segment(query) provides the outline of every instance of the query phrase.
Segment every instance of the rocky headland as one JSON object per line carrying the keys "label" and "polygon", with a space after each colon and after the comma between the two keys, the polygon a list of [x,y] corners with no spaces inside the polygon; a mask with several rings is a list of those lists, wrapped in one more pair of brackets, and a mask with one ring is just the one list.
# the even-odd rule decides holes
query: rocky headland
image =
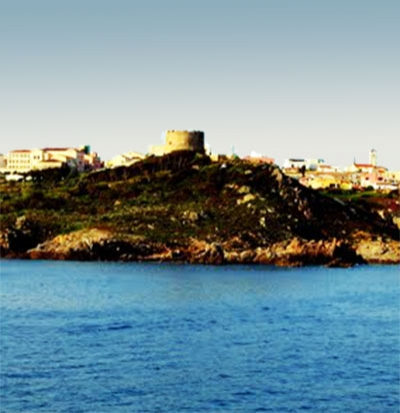
{"label": "rocky headland", "polygon": [[208,157],[182,151],[159,158],[148,158],[131,166],[81,175],[59,176],[54,172],[34,174],[29,182],[3,182],[1,194],[1,215],[0,250],[2,258],[73,260],[167,261],[206,264],[233,264],[248,263],[287,266],[319,265],[332,266],[348,266],[364,263],[376,263],[391,264],[400,263],[400,248],[398,220],[399,194],[390,195],[391,209],[380,209],[362,199],[323,194],[303,187],[297,181],[283,175],[278,167],[271,165],[256,165],[240,160],[227,160],[212,163]]}

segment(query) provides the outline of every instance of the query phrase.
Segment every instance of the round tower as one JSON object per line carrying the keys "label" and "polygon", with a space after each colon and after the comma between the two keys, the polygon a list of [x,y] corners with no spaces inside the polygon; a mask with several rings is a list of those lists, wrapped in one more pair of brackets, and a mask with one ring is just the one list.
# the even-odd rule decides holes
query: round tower
{"label": "round tower", "polygon": [[189,150],[204,153],[205,150],[204,145],[204,132],[200,131],[187,131],[171,130],[166,131],[165,146],[165,152],[168,153],[175,151],[184,150]]}

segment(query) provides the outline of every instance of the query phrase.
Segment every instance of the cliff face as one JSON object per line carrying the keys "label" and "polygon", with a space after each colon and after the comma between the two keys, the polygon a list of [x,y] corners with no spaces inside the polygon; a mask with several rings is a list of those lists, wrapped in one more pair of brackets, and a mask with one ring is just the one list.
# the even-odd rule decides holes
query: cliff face
{"label": "cliff face", "polygon": [[131,166],[58,181],[50,180],[46,176],[36,177],[33,182],[9,186],[2,191],[0,250],[3,257],[13,257],[92,260],[161,260],[219,264],[248,262],[281,265],[349,265],[362,262],[400,262],[399,231],[390,219],[385,218],[364,205],[344,202],[303,187],[297,182],[283,175],[277,167],[270,165],[253,165],[239,160],[213,163],[206,157],[184,152],[167,155],[161,158],[150,158]]}

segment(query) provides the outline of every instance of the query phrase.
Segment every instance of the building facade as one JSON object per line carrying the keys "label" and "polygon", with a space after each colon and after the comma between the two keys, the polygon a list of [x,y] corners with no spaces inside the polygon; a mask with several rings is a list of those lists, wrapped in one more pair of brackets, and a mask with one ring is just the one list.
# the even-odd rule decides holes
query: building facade
{"label": "building facade", "polygon": [[3,172],[14,173],[26,173],[30,171],[47,169],[52,168],[59,168],[66,165],[80,172],[90,169],[96,169],[102,165],[97,153],[90,153],[89,146],[84,146],[79,148],[49,148],[26,150],[28,149],[10,151],[6,157],[6,164],[2,170]]}
{"label": "building facade", "polygon": [[107,161],[105,166],[108,168],[114,168],[122,166],[129,166],[144,159],[146,157],[145,156],[136,152],[130,151],[132,152],[128,152],[118,155]]}
{"label": "building facade", "polygon": [[304,168],[307,170],[317,170],[319,166],[320,166],[324,164],[324,160],[322,159],[311,159],[305,158],[307,159],[299,158],[288,158],[290,159],[285,159],[283,166],[284,169],[299,169]]}

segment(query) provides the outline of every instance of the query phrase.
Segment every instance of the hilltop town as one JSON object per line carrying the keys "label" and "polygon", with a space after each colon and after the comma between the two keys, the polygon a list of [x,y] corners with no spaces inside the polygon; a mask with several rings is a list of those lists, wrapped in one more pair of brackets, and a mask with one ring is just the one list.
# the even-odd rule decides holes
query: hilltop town
{"label": "hilltop town", "polygon": [[[376,151],[371,152],[370,164],[364,165],[355,164],[347,171],[330,171],[322,161],[291,159],[281,170],[270,157],[252,157],[243,158],[205,153],[203,131],[167,131],[164,145],[151,147],[148,155],[126,154],[105,163],[87,146],[80,148],[50,148],[16,151],[9,153],[0,186],[0,256],[10,258],[143,261],[172,261],[215,264],[230,263],[252,263],[282,265],[353,265],[357,263],[400,263],[398,180],[396,174],[376,165]],[[318,179],[321,184],[319,192],[306,186],[317,187]]]}
{"label": "hilltop town", "polygon": [[[64,147],[50,147],[39,149],[31,149],[25,148],[12,151],[5,155],[0,155],[0,173],[8,180],[19,180],[26,179],[31,172],[62,168],[80,173],[84,172],[130,166],[152,156],[162,156],[177,151],[186,150],[209,155],[211,160],[216,162],[220,159],[234,157],[239,158],[236,154],[225,155],[209,153],[206,149],[204,143],[204,132],[198,131],[188,131],[170,130],[165,133],[165,145],[151,145],[147,154],[130,151],[116,156],[103,162],[96,152],[92,152],[89,145],[84,145],[78,148]],[[367,163],[359,163],[355,161],[346,167],[340,167],[329,165],[322,159],[290,158],[285,160],[280,167],[284,174],[298,180],[302,185],[313,189],[365,190],[369,189],[386,192],[400,189],[400,171],[391,171],[387,168],[378,164],[378,154],[375,149],[371,149]],[[254,153],[242,159],[257,164],[275,164],[275,159]]]}

